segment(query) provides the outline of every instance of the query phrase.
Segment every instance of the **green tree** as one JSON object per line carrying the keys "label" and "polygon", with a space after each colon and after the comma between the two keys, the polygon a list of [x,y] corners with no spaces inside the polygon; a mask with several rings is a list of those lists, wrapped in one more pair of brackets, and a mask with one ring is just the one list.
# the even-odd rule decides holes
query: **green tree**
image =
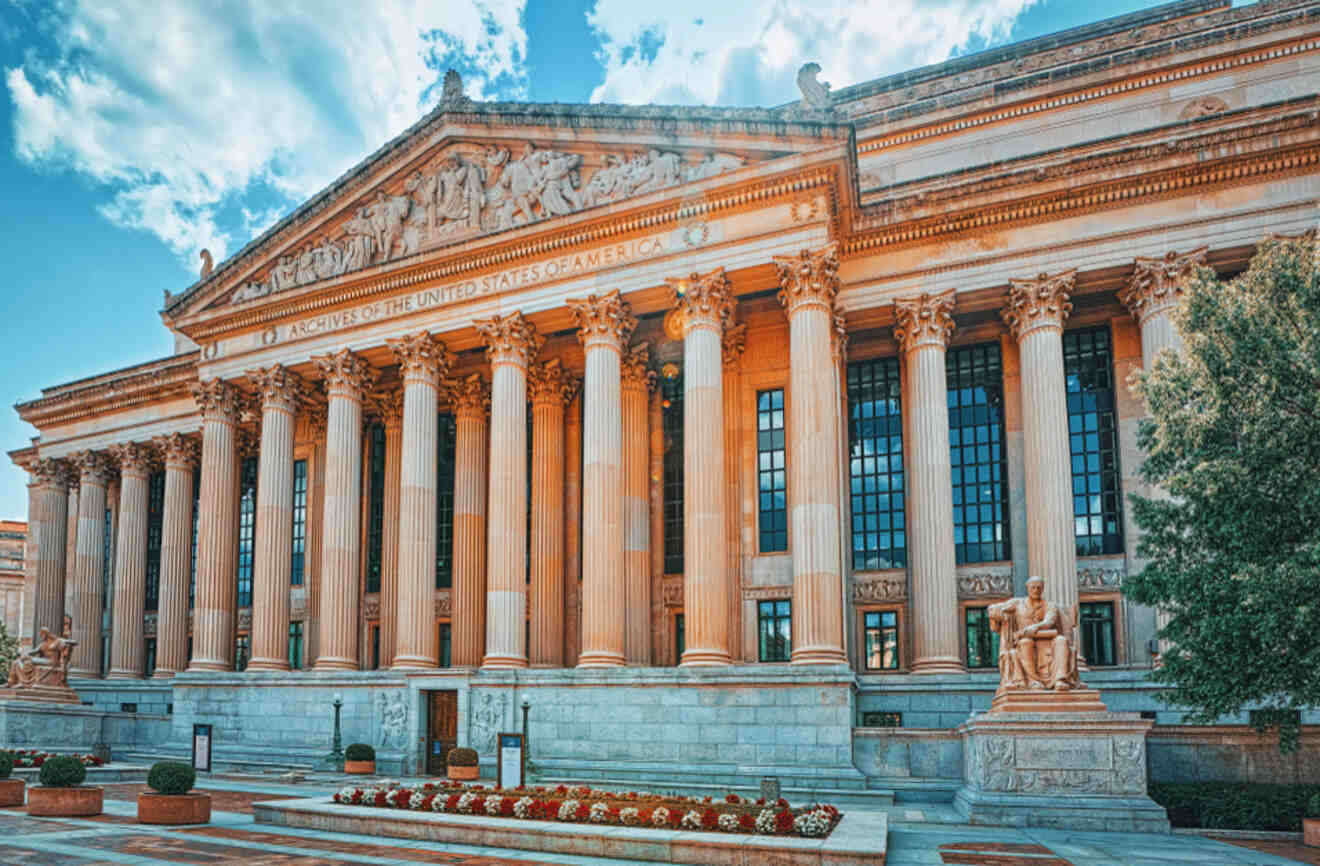
{"label": "green tree", "polygon": [[7,677],[12,663],[20,655],[20,642],[18,638],[10,635],[2,622],[0,622],[0,672]]}
{"label": "green tree", "polygon": [[1163,699],[1187,710],[1190,721],[1202,723],[1259,706],[1254,723],[1260,729],[1279,728],[1281,750],[1292,751],[1297,741],[1293,712],[1320,705],[1320,266],[1315,239],[1266,241],[1243,273],[1228,281],[1203,267],[1189,278],[1177,320],[1186,346],[1181,357],[1166,352],[1137,380],[1150,412],[1138,438],[1147,455],[1140,475],[1168,495],[1132,496],[1134,519],[1144,533],[1138,553],[1150,562],[1125,588],[1138,603],[1165,609],[1171,618],[1160,635],[1172,644],[1151,676],[1170,687]]}

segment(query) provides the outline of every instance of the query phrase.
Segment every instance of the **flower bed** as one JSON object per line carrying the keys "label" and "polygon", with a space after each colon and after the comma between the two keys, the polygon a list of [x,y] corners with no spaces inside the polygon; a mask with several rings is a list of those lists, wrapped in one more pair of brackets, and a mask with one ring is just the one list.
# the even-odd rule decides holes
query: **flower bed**
{"label": "flower bed", "polygon": [[363,787],[346,786],[332,797],[339,804],[535,820],[629,826],[644,826],[664,829],[820,838],[828,836],[843,815],[834,806],[814,804],[793,809],[784,798],[768,805],[762,798],[755,801],[730,793],[720,801],[710,797],[662,796],[645,792],[619,792],[596,790],[586,786],[530,787],[507,789],[449,782],[427,783],[414,790],[383,779],[378,785]]}
{"label": "flower bed", "polygon": [[[13,758],[15,768],[32,767],[40,768],[48,758],[56,757],[58,753],[53,753],[36,750],[10,750],[0,750],[9,753]],[[97,767],[105,763],[102,759],[90,754],[73,756],[79,758],[85,767]]]}

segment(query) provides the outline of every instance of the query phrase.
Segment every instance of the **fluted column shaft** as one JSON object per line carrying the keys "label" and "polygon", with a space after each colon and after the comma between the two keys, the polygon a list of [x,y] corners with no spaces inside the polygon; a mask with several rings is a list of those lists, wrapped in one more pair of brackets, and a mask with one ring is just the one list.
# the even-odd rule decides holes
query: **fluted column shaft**
{"label": "fluted column shaft", "polygon": [[485,651],[486,569],[485,543],[486,539],[487,410],[488,390],[479,375],[473,374],[460,385],[454,396],[456,434],[454,512],[454,580],[451,633],[451,659],[455,666],[474,667],[481,663]]}
{"label": "fluted column shaft", "polygon": [[64,607],[68,517],[68,466],[61,461],[41,460],[35,467],[30,488],[29,533],[35,553],[35,566],[29,572],[34,580],[33,605],[31,612],[24,615],[30,619],[31,627],[25,629],[35,646],[41,640],[40,631],[43,627],[58,636],[62,631]]}
{"label": "fluted column shaft", "polygon": [[[403,399],[397,477],[397,572],[389,598],[382,587],[382,620],[387,609],[394,621],[388,637],[382,622],[382,665],[414,669],[437,667],[438,651],[431,599],[435,583],[437,540],[436,531],[438,443],[438,396],[441,377],[448,369],[444,345],[424,332],[389,343],[399,360],[403,381]],[[389,427],[387,423],[387,486],[389,482]]]}
{"label": "fluted column shaft", "polygon": [[141,445],[129,444],[114,450],[121,472],[118,536],[116,551],[115,583],[110,678],[141,678],[144,673],[144,611],[146,580],[146,552],[150,465],[150,455]]}
{"label": "fluted column shaft", "polygon": [[188,670],[228,670],[232,668],[236,610],[234,587],[237,563],[238,476],[239,470],[237,445],[238,396],[231,385],[213,379],[202,384],[193,392],[203,415],[201,483],[199,492],[197,560],[193,631],[193,651]]}
{"label": "fluted column shaft", "polygon": [[943,673],[964,671],[959,655],[958,612],[954,539],[946,370],[946,345],[953,328],[954,291],[939,294],[895,301],[896,336],[905,351],[908,403],[903,407],[908,479],[908,556],[911,585],[914,640],[913,673]]}
{"label": "fluted column shaft", "polygon": [[651,621],[649,472],[649,393],[655,379],[655,373],[648,369],[649,348],[643,343],[631,349],[624,361],[622,381],[623,500],[624,582],[624,651],[628,666],[650,665]]}
{"label": "fluted column shaft", "polygon": [[[69,486],[66,504],[66,524],[65,567],[61,605],[64,614],[70,616],[73,609],[72,594],[76,573],[76,549],[78,529],[80,489],[78,485],[79,475],[76,466],[70,465],[68,469]],[[61,629],[63,624],[61,618]]]}
{"label": "fluted column shaft", "polygon": [[278,365],[248,374],[262,396],[262,419],[257,486],[253,582],[252,627],[252,656],[248,664],[248,670],[288,670],[288,639],[290,612],[290,583],[292,560],[293,511],[294,432],[302,385],[297,375]]}
{"label": "fluted column shaft", "polygon": [[75,579],[71,594],[73,603],[71,611],[73,640],[77,641],[70,663],[71,673],[75,675],[93,677],[101,674],[101,639],[103,578],[105,565],[106,502],[109,465],[103,455],[85,451],[76,458],[79,471],[79,513],[76,546]]}
{"label": "fluted column shaft", "polygon": [[621,382],[621,360],[623,348],[637,321],[617,292],[567,302],[577,322],[585,356],[584,387],[582,545],[582,643],[577,667],[612,667],[625,665],[624,628],[625,611],[624,578]]}
{"label": "fluted column shaft", "polygon": [[834,299],[838,292],[837,249],[832,245],[816,251],[804,251],[797,257],[775,259],[781,285],[780,300],[787,308],[790,336],[790,368],[788,414],[788,481],[790,535],[793,569],[792,640],[791,662],[797,664],[830,664],[846,662],[843,644],[842,566],[839,542],[840,525],[839,454],[840,409],[834,384],[839,376],[832,352]]}
{"label": "fluted column shaft", "polygon": [[533,667],[562,667],[564,662],[564,544],[565,404],[571,397],[574,386],[571,377],[556,360],[534,368],[530,383],[533,411],[531,557],[530,662]]}
{"label": "fluted column shaft", "polygon": [[[384,416],[385,445],[384,492],[380,613],[380,668],[393,667],[398,645],[399,599],[399,558],[401,506],[402,497],[401,472],[403,437],[402,394],[390,398],[391,404]],[[433,633],[434,629],[424,629]]]}
{"label": "fluted column shaft", "polygon": [[154,678],[167,678],[187,668],[188,597],[191,559],[191,537],[193,502],[193,476],[196,459],[195,444],[178,433],[156,441],[165,461],[165,483],[162,531],[157,636],[157,661]]}
{"label": "fluted column shaft", "polygon": [[373,379],[369,366],[347,349],[330,356],[314,358],[325,379],[328,400],[326,480],[324,506],[321,576],[323,584],[319,600],[320,653],[314,667],[318,670],[353,670],[359,667],[357,647],[360,602],[358,574],[361,550],[362,425],[364,392]]}

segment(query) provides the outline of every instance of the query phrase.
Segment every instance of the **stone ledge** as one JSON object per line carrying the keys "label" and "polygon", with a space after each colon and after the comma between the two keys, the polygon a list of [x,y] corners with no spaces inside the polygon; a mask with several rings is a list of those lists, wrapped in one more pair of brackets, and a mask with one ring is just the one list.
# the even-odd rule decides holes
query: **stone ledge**
{"label": "stone ledge", "polygon": [[668,863],[756,866],[771,862],[785,866],[856,866],[885,863],[887,843],[887,815],[882,812],[847,812],[828,839],[817,839],[663,830],[639,827],[602,826],[421,812],[334,804],[321,797],[253,804],[255,823],[326,831],[468,844],[510,849]]}

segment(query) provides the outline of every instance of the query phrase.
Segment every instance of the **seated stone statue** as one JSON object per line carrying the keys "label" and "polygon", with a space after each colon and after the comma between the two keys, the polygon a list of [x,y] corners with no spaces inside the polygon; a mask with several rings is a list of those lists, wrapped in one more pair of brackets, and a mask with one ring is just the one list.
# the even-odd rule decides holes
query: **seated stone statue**
{"label": "seated stone statue", "polygon": [[28,688],[36,686],[66,687],[69,662],[73,647],[78,643],[67,636],[70,628],[66,617],[65,635],[57,637],[44,627],[40,631],[40,641],[30,650],[23,653],[11,664],[7,684],[8,688]]}
{"label": "seated stone statue", "polygon": [[1000,639],[999,662],[1001,677],[999,692],[1024,689],[1048,689],[1064,691],[1080,687],[1078,674],[1076,637],[1073,624],[1056,606],[1043,599],[1044,580],[1036,575],[1027,580],[1027,597],[1011,599],[989,606],[988,616]]}

